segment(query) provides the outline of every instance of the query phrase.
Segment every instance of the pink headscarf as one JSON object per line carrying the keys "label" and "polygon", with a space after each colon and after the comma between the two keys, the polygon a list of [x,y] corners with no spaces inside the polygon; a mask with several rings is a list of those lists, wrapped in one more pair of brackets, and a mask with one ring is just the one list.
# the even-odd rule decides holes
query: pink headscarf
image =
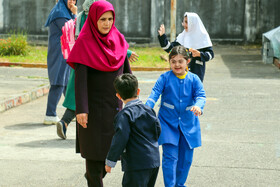
{"label": "pink headscarf", "polygon": [[[123,64],[127,54],[127,50],[129,46],[124,37],[118,30],[115,26],[115,13],[114,8],[112,4],[106,1],[96,1],[91,5],[87,19],[71,52],[67,61],[68,64],[74,69],[74,63],[82,64],[95,69],[101,71],[109,72],[118,70]],[[108,11],[112,11],[114,18],[113,24],[111,29],[107,35],[103,35],[99,33],[98,29],[97,22],[102,15]]]}

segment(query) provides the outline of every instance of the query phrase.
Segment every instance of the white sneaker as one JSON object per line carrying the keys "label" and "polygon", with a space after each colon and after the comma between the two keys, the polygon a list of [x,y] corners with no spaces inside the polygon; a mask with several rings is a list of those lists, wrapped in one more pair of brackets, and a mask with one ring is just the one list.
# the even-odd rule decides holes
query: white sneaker
{"label": "white sneaker", "polygon": [[45,116],[45,118],[43,124],[46,125],[54,125],[61,120],[59,118],[58,116]]}

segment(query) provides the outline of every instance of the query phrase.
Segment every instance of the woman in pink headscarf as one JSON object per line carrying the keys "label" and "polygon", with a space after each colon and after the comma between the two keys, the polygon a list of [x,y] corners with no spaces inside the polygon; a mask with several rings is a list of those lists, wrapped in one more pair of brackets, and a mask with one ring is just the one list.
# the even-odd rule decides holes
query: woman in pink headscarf
{"label": "woman in pink headscarf", "polygon": [[121,101],[117,99],[115,90],[113,86],[114,79],[119,75],[125,73],[131,73],[130,66],[127,57],[127,53],[128,45],[124,37],[115,26],[115,14],[113,5],[106,1],[96,1],[91,5],[87,19],[75,44],[71,52],[67,62],[71,67],[75,68],[76,115],[77,123],[76,148],[76,152],[81,154],[82,157],[86,159],[86,175],[88,186],[96,187],[103,186],[102,179],[106,175],[105,166],[105,159],[110,146],[111,141],[114,134],[113,120],[115,115],[121,110],[122,106]]}

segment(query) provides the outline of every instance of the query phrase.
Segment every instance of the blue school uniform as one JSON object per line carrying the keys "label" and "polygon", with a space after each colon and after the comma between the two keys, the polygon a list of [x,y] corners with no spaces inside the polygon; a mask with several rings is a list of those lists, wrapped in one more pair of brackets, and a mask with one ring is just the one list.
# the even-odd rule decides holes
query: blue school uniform
{"label": "blue school uniform", "polygon": [[[172,71],[168,71],[160,76],[152,90],[151,94],[145,104],[153,108],[161,94],[161,102],[158,114],[162,130],[159,140],[159,144],[163,146],[163,170],[165,186],[184,186],[192,160],[193,148],[201,146],[201,133],[199,120],[190,109],[194,106],[199,106],[203,112],[203,110],[206,100],[205,92],[203,86],[203,85],[198,76],[190,72],[188,72],[184,79],[179,79]],[[184,163],[185,161],[189,164],[178,164],[180,163]],[[177,176],[171,173],[176,173],[177,170]],[[179,152],[185,152],[183,154]],[[175,176],[177,177],[169,177],[171,176]],[[183,171],[185,172],[178,172]]]}
{"label": "blue school uniform", "polygon": [[190,147],[193,148],[201,146],[201,138],[200,125],[198,117],[193,114],[190,110],[192,106],[196,106],[200,107],[202,111],[204,107],[206,99],[205,92],[202,84],[198,77],[194,74],[190,72],[186,75],[185,79],[179,79],[172,71],[168,71],[160,76],[155,85],[150,95],[146,104],[147,105],[153,108],[160,95],[161,95],[161,104],[158,115],[161,124],[162,130],[159,140],[159,144],[169,143],[174,145],[178,145],[179,141],[179,127],[182,132]]}

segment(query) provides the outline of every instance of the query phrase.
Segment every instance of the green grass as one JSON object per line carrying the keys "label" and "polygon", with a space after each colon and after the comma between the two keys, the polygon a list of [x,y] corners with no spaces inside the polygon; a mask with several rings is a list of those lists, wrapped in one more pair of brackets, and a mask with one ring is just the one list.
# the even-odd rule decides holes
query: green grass
{"label": "green grass", "polygon": [[148,67],[169,67],[169,63],[165,61],[160,58],[161,55],[165,56],[167,59],[168,54],[159,47],[148,47],[144,48],[140,47],[133,47],[135,48],[130,48],[130,50],[135,51],[139,56],[138,61],[131,63],[131,66]]}
{"label": "green grass", "polygon": [[28,50],[27,55],[23,56],[23,55],[16,56],[10,55],[12,56],[0,56],[0,61],[5,62],[13,62],[17,63],[18,62],[29,63],[46,64],[47,60],[47,47],[37,46],[28,46]]}
{"label": "green grass", "polygon": [[[133,47],[129,50],[135,51],[139,56],[139,57],[138,61],[130,63],[132,67],[134,67],[138,66],[139,67],[169,67],[169,63],[165,61],[160,58],[161,54],[167,58],[168,54],[159,47]],[[28,52],[26,56],[0,56],[0,61],[3,62],[11,62],[18,63],[22,62],[25,63],[46,64],[47,62],[47,47],[41,46],[28,46]]]}

